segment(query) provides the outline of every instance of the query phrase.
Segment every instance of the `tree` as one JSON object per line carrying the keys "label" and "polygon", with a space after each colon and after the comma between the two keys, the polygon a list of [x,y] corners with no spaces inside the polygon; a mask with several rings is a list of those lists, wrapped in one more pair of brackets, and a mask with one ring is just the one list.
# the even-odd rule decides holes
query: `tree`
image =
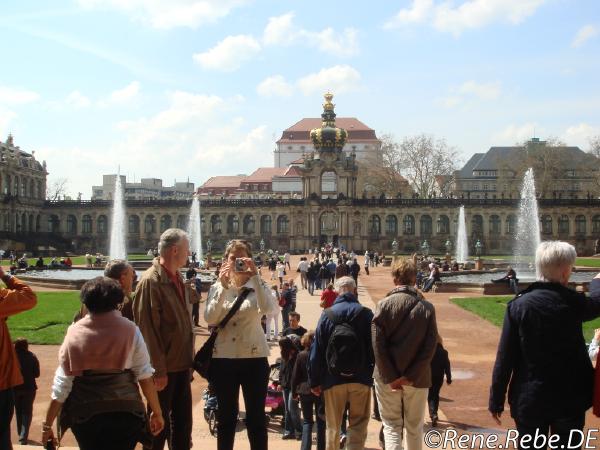
{"label": "tree", "polygon": [[64,198],[67,192],[67,188],[68,182],[66,178],[57,178],[48,184],[47,189],[46,196],[47,200],[54,201],[58,200],[62,197]]}
{"label": "tree", "polygon": [[600,158],[600,135],[592,137],[588,139],[589,145],[588,153],[592,154],[598,158]]}
{"label": "tree", "polygon": [[430,198],[438,192],[437,182],[440,176],[451,176],[456,169],[459,161],[457,150],[449,146],[444,139],[436,139],[433,135],[423,134],[404,138],[397,148],[397,160],[396,165],[398,172],[406,178],[418,196],[422,198]]}
{"label": "tree", "polygon": [[366,191],[369,194],[378,196],[382,194],[392,196],[400,195],[407,196],[411,191],[410,187],[407,181],[398,171],[398,159],[399,155],[398,151],[399,145],[390,134],[385,134],[380,137],[382,144],[379,152],[370,152],[365,159],[359,162],[360,167],[358,181],[358,192]]}

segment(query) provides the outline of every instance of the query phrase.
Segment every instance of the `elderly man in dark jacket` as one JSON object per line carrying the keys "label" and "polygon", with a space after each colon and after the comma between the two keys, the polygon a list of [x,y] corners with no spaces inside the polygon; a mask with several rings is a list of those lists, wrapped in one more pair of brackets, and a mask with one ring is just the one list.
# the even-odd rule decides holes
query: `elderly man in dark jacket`
{"label": "elderly man in dark jacket", "polygon": [[392,272],[395,288],[383,299],[378,303],[372,325],[372,337],[376,364],[374,377],[375,387],[383,429],[386,450],[402,450],[403,433],[406,429],[407,450],[417,450],[422,448],[425,407],[431,380],[431,363],[438,341],[438,334],[434,307],[414,287],[416,276],[416,265],[412,259],[400,259],[394,265]]}
{"label": "elderly man in dark jacket", "polygon": [[[354,294],[356,285],[352,277],[343,277],[336,281],[336,288],[340,294],[331,308],[324,311],[317,325],[314,341],[311,348],[308,368],[310,389],[314,394],[323,398],[325,403],[327,450],[338,450],[340,443],[340,429],[345,408],[349,403],[348,416],[349,421],[346,450],[363,450],[367,436],[367,428],[370,416],[370,403],[374,358],[371,343],[371,322],[373,315],[371,310],[361,305]],[[357,340],[356,347],[350,349],[355,361],[362,361],[352,373],[338,373],[331,365],[332,335],[338,332],[339,325],[335,325],[332,318],[338,323],[346,323],[350,325]]]}
{"label": "elderly man in dark jacket", "polygon": [[553,434],[560,436],[556,448],[567,448],[571,430],[583,430],[586,410],[592,405],[593,379],[593,368],[587,352],[582,330],[582,323],[600,316],[600,274],[593,280],[590,287],[590,298],[571,289],[567,285],[576,256],[575,248],[566,242],[550,241],[541,243],[536,252],[536,265],[538,280],[508,303],[494,368],[488,409],[498,424],[503,411],[507,386],[509,391],[508,400],[519,434],[519,439],[528,436]]}

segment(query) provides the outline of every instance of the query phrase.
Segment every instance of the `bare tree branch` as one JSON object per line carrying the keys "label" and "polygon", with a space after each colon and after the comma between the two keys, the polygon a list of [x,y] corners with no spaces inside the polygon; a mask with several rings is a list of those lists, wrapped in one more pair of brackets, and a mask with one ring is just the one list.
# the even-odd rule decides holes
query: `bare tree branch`
{"label": "bare tree branch", "polygon": [[54,201],[58,200],[62,197],[64,198],[67,192],[68,182],[67,178],[58,178],[50,182],[47,187],[46,198],[49,200]]}

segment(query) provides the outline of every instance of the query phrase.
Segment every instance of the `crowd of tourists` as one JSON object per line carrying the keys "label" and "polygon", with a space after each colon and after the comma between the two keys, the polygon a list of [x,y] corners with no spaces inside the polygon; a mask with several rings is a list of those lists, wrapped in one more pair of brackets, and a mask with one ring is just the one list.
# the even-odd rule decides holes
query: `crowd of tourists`
{"label": "crowd of tourists", "polygon": [[[41,438],[43,442],[55,444],[69,427],[81,449],[133,449],[139,441],[147,449],[189,450],[192,446],[192,367],[207,378],[216,401],[217,449],[233,449],[239,420],[239,395],[243,395],[247,435],[252,450],[267,450],[268,438],[265,405],[271,372],[269,340],[277,340],[280,352],[278,387],[284,402],[283,439],[299,439],[301,450],[311,449],[315,430],[317,450],[364,449],[371,417],[381,421],[380,445],[387,450],[403,449],[403,438],[409,450],[423,449],[423,427],[427,410],[433,427],[437,426],[440,389],[444,381],[451,384],[450,360],[437,327],[436,310],[416,285],[421,263],[414,258],[395,258],[391,268],[391,290],[371,309],[359,302],[357,280],[360,269],[356,255],[331,248],[302,257],[292,278],[290,260],[277,258],[287,272],[279,283],[270,285],[262,278],[248,242],[234,239],[226,247],[216,282],[210,287],[203,315],[212,335],[195,357],[194,329],[199,323],[200,288],[192,264],[182,278],[181,270],[189,266],[189,240],[184,230],[168,229],[160,237],[157,256],[138,281],[134,292],[136,273],[126,261],[109,261],[104,276],[88,281],[81,290],[81,306],[61,345]],[[557,434],[561,443],[566,443],[572,430],[583,430],[586,410],[592,407],[600,415],[600,396],[593,397],[594,371],[592,360],[597,358],[600,330],[594,335],[595,349],[586,347],[580,324],[600,316],[600,274],[591,282],[589,297],[568,287],[576,249],[564,242],[543,242],[538,249],[535,260],[540,278],[508,303],[493,374],[489,403],[491,417],[500,423],[506,395],[521,438],[539,432]],[[27,443],[40,363],[22,338],[12,344],[5,318],[35,307],[36,296],[29,286],[0,270],[0,277],[6,286],[0,293],[0,449],[10,449],[10,424],[15,413],[20,443]],[[297,305],[299,288],[312,294],[321,288],[321,315],[313,330],[302,327]],[[284,323],[279,334],[278,314]],[[367,262],[376,264],[378,254]],[[293,278],[301,279],[297,288]]]}

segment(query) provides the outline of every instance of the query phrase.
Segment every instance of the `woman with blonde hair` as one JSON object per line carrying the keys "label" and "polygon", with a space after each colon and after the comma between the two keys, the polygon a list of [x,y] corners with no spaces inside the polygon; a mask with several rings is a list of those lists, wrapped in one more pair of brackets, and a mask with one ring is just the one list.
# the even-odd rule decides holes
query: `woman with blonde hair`
{"label": "woman with blonde hair", "polygon": [[261,323],[262,315],[268,316],[278,309],[277,303],[270,287],[262,281],[252,258],[251,249],[248,243],[242,240],[231,240],[226,248],[218,281],[211,287],[204,315],[206,322],[211,325],[217,325],[235,305],[237,300],[241,300],[241,306],[224,328],[220,330],[215,343],[212,361],[210,366],[209,379],[215,390],[219,406],[217,416],[218,423],[217,446],[218,450],[233,450],[239,405],[239,391],[241,386],[246,410],[246,425],[251,450],[265,450],[269,447],[264,409],[269,372],[268,356],[269,348]]}

